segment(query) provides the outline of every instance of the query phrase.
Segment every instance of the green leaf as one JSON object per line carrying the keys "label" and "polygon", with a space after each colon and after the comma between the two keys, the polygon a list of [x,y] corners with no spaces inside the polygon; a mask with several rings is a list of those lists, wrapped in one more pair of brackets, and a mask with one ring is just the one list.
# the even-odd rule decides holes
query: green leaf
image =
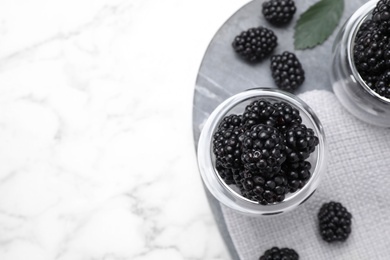
{"label": "green leaf", "polygon": [[344,0],[321,0],[313,5],[301,15],[295,27],[294,39],[294,43],[295,49],[300,50],[313,47],[317,45],[322,44],[332,33],[337,26],[339,22],[343,12],[344,6]]}

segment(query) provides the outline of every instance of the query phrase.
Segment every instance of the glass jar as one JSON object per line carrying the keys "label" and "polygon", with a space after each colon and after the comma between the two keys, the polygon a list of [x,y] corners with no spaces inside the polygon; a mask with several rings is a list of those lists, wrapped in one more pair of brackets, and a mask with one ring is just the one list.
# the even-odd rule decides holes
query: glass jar
{"label": "glass jar", "polygon": [[333,90],[335,94],[343,106],[352,114],[363,121],[375,125],[385,127],[390,127],[390,99],[384,97],[378,94],[370,88],[364,81],[358,72],[354,62],[353,51],[355,37],[362,23],[371,15],[372,11],[378,2],[373,0],[360,7],[346,22],[337,34],[332,51],[332,66],[330,73]]}
{"label": "glass jar", "polygon": [[[325,166],[326,150],[325,136],[323,128],[319,120],[310,107],[297,97],[289,93],[274,89],[251,89],[235,95],[226,100],[217,107],[209,117],[204,126],[201,133],[198,145],[198,164],[201,176],[206,187],[217,200],[226,206],[243,214],[253,216],[259,216],[279,214],[293,209],[302,203],[312,195],[316,189],[318,185]],[[310,171],[311,176],[305,186],[294,193],[287,193],[284,201],[266,205],[247,199],[224,182],[219,175],[216,168],[212,142],[213,136],[221,121],[224,117],[233,114],[242,114],[246,106],[258,98],[264,99],[272,103],[282,101],[287,103],[298,110],[302,119],[302,123],[308,127],[313,129],[315,134],[319,138],[319,143],[314,151],[307,160],[312,166]]]}

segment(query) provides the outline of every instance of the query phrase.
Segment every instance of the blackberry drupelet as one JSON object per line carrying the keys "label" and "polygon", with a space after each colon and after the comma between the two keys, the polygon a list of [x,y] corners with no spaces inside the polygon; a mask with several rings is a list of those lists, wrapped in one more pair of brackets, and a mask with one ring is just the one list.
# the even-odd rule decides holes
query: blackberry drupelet
{"label": "blackberry drupelet", "polygon": [[274,110],[272,114],[269,118],[267,122],[268,125],[271,125],[279,130],[279,131],[284,132],[291,127],[296,125],[300,125],[302,123],[302,119],[298,110],[290,105],[284,102],[278,102],[273,104]]}
{"label": "blackberry drupelet", "polygon": [[242,165],[241,160],[241,143],[238,137],[243,133],[243,129],[239,127],[235,127],[237,128],[233,128],[225,129],[223,128],[218,130],[214,133],[213,140],[213,151],[216,157],[220,164],[225,168],[238,168]]}
{"label": "blackberry drupelet", "polygon": [[258,202],[263,205],[266,205],[271,203],[280,202],[284,200],[286,194],[289,190],[288,186],[288,182],[286,178],[282,172],[275,175],[271,177],[265,177],[261,174],[252,172],[248,170],[243,170],[245,171],[240,172],[241,180],[242,185],[240,189],[242,195],[250,200]]}
{"label": "blackberry drupelet", "polygon": [[264,2],[262,6],[262,12],[266,20],[270,22],[271,24],[279,26],[282,25],[286,24],[291,21],[296,11],[295,1],[291,0],[270,0],[265,2]]}
{"label": "blackberry drupelet", "polygon": [[382,74],[378,79],[374,87],[371,87],[374,91],[380,95],[389,99],[390,99],[390,70],[388,70]]}
{"label": "blackberry drupelet", "polygon": [[241,136],[243,149],[241,159],[246,169],[256,173],[261,173],[265,177],[271,177],[280,171],[282,163],[284,162],[286,158],[284,153],[285,147],[283,137],[278,130],[272,127],[260,124],[254,126],[249,130],[245,132],[243,136]]}
{"label": "blackberry drupelet", "polygon": [[285,51],[280,55],[273,55],[271,58],[271,68],[272,76],[276,84],[280,89],[288,91],[292,91],[298,88],[304,82],[305,78],[305,74],[301,64],[297,57],[293,53]]}
{"label": "blackberry drupelet", "polygon": [[307,128],[305,125],[301,124],[301,125],[294,126],[288,129],[286,133],[286,146],[292,150],[286,150],[288,160],[292,162],[296,162],[300,160],[304,160],[308,158],[312,152],[314,152],[315,148],[319,143],[319,139],[315,136],[314,132],[311,128]]}
{"label": "blackberry drupelet", "polygon": [[232,44],[233,48],[239,55],[248,60],[252,62],[257,62],[263,59],[272,52],[277,45],[277,38],[273,31],[261,26],[256,28],[251,28],[246,31],[243,31],[240,35],[236,36]]}
{"label": "blackberry drupelet", "polygon": [[344,241],[348,238],[351,232],[351,223],[352,215],[347,210],[341,203],[331,201],[331,202],[323,204],[318,213],[319,227],[321,237],[327,242]]}
{"label": "blackberry drupelet", "polygon": [[243,114],[243,121],[246,128],[249,128],[254,125],[261,124],[269,124],[268,120],[270,116],[274,113],[275,109],[273,105],[269,102],[265,100],[261,99],[251,102],[248,106],[247,105]]}
{"label": "blackberry drupelet", "polygon": [[261,256],[260,256],[259,260],[299,260],[299,256],[297,252],[295,250],[288,248],[283,248],[273,247],[273,248],[266,250],[264,254]]}

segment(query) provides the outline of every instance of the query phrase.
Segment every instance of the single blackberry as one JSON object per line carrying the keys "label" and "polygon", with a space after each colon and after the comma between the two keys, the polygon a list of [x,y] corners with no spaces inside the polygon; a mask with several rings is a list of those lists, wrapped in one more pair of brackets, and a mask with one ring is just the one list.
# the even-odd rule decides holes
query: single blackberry
{"label": "single blackberry", "polygon": [[272,177],[272,175],[279,172],[281,168],[281,165],[286,159],[284,152],[285,148],[283,136],[279,132],[278,130],[272,127],[259,124],[261,125],[255,125],[241,136],[243,149],[241,159],[245,168],[253,172],[262,174],[266,177]]}
{"label": "single blackberry", "polygon": [[266,205],[271,203],[280,202],[284,200],[286,194],[289,190],[288,186],[288,182],[286,178],[282,172],[271,177],[265,177],[258,173],[254,173],[248,170],[243,170],[245,171],[240,172],[241,178],[241,182],[242,186],[240,190],[242,195],[250,200],[258,202],[263,205]]}
{"label": "single blackberry", "polygon": [[308,158],[313,151],[314,153],[315,147],[319,144],[319,140],[317,136],[315,136],[313,129],[309,128],[302,124],[300,125],[294,126],[288,129],[286,133],[286,146],[292,150],[286,150],[287,157],[289,161],[295,162],[299,160],[304,160]]}
{"label": "single blackberry", "polygon": [[236,36],[232,44],[234,50],[240,55],[244,58],[252,62],[260,61],[272,52],[277,45],[277,38],[273,31],[261,26],[256,28],[251,28],[246,31],[243,31],[240,35]]}
{"label": "single blackberry", "polygon": [[218,127],[218,129],[227,129],[234,128],[238,127],[242,125],[242,117],[241,115],[231,114],[232,115],[225,116],[221,122]]}
{"label": "single blackberry", "polygon": [[243,133],[243,129],[239,127],[236,128],[232,128],[226,129],[223,128],[216,131],[213,136],[213,151],[220,165],[221,165],[225,168],[238,168],[242,165],[241,160],[241,142],[238,137]]}
{"label": "single blackberry", "polygon": [[268,125],[271,125],[276,128],[282,132],[284,132],[291,127],[296,125],[300,125],[302,123],[302,119],[298,110],[285,102],[278,102],[273,104],[274,110],[272,114],[269,118],[267,122]]}
{"label": "single blackberry", "polygon": [[378,79],[374,87],[372,87],[373,90],[380,95],[386,98],[390,99],[390,70],[388,70],[382,74]]}
{"label": "single blackberry", "polygon": [[270,22],[272,24],[277,26],[286,24],[291,21],[296,11],[295,1],[291,0],[270,0],[265,2],[264,2],[262,6],[262,12],[266,20]]}
{"label": "single blackberry", "polygon": [[378,26],[377,22],[375,22],[371,19],[366,19],[361,25],[357,33],[355,38],[355,42],[357,42],[359,38],[366,35],[369,32],[378,27]]}
{"label": "single blackberry", "polygon": [[261,256],[260,256],[259,260],[299,260],[299,256],[297,252],[295,250],[288,248],[283,248],[273,247],[273,248],[266,250],[264,254]]}
{"label": "single blackberry", "polygon": [[385,71],[386,67],[386,61],[385,59],[386,49],[385,49],[389,42],[389,37],[384,35],[377,29],[373,29],[362,36],[358,39],[354,49],[354,57],[356,66],[360,74],[367,73],[371,75],[379,75]]}
{"label": "single blackberry", "polygon": [[268,120],[270,116],[274,113],[275,109],[273,105],[269,102],[265,100],[261,99],[251,102],[248,106],[247,105],[243,114],[243,121],[246,128],[249,128],[254,125],[261,124],[269,124]]}
{"label": "single blackberry", "polygon": [[373,10],[372,15],[372,19],[377,22],[390,21],[390,0],[380,0],[376,5],[376,6]]}
{"label": "single blackberry", "polygon": [[306,161],[297,161],[299,162],[282,165],[285,167],[282,167],[286,177],[288,181],[288,188],[291,193],[295,192],[299,189],[303,188],[303,187],[307,182],[309,179],[311,175],[310,171],[311,167],[310,163]]}
{"label": "single blackberry", "polygon": [[344,241],[348,238],[351,232],[351,223],[352,215],[347,210],[341,203],[331,201],[331,202],[323,204],[318,213],[319,227],[321,237],[327,242]]}
{"label": "single blackberry", "polygon": [[222,164],[223,164],[218,158],[216,161],[216,168],[219,175],[226,184],[229,185],[234,184],[235,182],[233,175],[233,169],[229,168],[225,168]]}
{"label": "single blackberry", "polygon": [[288,91],[292,91],[298,88],[304,82],[305,78],[305,73],[300,62],[296,56],[292,53],[286,51],[279,55],[273,55],[271,58],[271,68],[272,76],[276,84],[280,89]]}

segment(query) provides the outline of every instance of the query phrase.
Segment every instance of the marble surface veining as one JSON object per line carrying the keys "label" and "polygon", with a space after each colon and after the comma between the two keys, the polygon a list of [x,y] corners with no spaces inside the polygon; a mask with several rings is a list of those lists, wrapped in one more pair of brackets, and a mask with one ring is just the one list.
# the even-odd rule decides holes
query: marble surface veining
{"label": "marble surface veining", "polygon": [[246,1],[235,0],[222,3],[220,1],[94,0],[45,1],[7,0],[0,3],[0,260],[57,260],[196,259],[229,259],[209,208],[197,169],[191,129],[192,100],[196,74],[209,41],[222,23]]}

